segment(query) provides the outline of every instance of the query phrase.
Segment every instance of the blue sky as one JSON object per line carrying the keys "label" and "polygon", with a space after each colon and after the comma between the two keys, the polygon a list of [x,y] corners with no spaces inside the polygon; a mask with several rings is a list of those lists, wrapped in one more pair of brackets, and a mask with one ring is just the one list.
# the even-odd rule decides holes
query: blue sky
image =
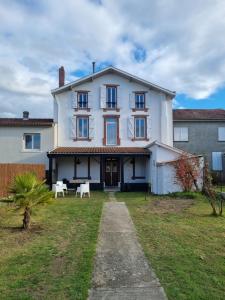
{"label": "blue sky", "polygon": [[63,0],[2,0],[0,4],[0,117],[7,117],[21,116],[23,110],[29,110],[32,117],[52,117],[52,98],[50,90],[58,86],[58,68],[63,65],[66,71],[66,83],[88,74],[92,71],[92,61],[96,61],[96,70],[112,65],[130,73],[177,92],[177,96],[174,102],[174,108],[225,108],[225,41],[223,37],[225,30],[225,2],[220,0],[191,0],[187,1],[173,0],[169,1],[129,0]]}

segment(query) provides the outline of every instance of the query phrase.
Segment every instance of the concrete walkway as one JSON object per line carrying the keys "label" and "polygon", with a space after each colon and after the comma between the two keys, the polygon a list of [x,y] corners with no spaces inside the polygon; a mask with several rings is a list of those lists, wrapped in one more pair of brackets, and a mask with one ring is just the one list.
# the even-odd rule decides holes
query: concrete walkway
{"label": "concrete walkway", "polygon": [[149,265],[138,242],[134,226],[125,203],[121,202],[105,202],[103,209],[103,213],[100,227],[100,231],[95,262],[95,266],[92,281],[92,288],[89,293],[89,300],[163,300],[167,299],[163,289],[160,284],[153,271]]}

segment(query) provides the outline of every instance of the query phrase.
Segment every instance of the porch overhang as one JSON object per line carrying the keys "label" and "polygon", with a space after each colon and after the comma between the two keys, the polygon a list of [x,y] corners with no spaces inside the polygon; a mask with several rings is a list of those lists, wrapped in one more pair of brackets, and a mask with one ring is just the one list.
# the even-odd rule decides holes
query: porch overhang
{"label": "porch overhang", "polygon": [[77,156],[101,156],[107,157],[108,156],[112,157],[131,156],[137,156],[135,157],[142,156],[148,157],[150,156],[150,152],[148,149],[140,147],[59,147],[47,153],[47,156],[50,158],[60,157]]}

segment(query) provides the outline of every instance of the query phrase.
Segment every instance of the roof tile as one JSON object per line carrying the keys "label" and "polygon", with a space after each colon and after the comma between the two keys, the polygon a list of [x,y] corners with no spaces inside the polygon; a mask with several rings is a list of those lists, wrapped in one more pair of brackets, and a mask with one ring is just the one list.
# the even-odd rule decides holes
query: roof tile
{"label": "roof tile", "polygon": [[224,120],[225,122],[225,110],[221,109],[176,109],[174,110],[173,111],[173,119],[174,121],[191,120]]}
{"label": "roof tile", "polygon": [[59,147],[50,152],[50,154],[103,154],[107,153],[112,154],[116,153],[117,154],[149,154],[149,150],[139,147]]}

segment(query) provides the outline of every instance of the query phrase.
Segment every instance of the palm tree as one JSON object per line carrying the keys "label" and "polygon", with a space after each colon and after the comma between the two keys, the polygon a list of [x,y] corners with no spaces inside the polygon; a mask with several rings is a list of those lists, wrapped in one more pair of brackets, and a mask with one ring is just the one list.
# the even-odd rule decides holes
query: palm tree
{"label": "palm tree", "polygon": [[44,204],[50,203],[52,199],[53,195],[52,193],[45,184],[45,181],[40,181],[34,173],[24,173],[15,177],[13,184],[10,190],[14,195],[13,199],[17,208],[18,209],[23,210],[23,229],[28,230],[26,229],[30,229],[32,208],[39,205]]}

